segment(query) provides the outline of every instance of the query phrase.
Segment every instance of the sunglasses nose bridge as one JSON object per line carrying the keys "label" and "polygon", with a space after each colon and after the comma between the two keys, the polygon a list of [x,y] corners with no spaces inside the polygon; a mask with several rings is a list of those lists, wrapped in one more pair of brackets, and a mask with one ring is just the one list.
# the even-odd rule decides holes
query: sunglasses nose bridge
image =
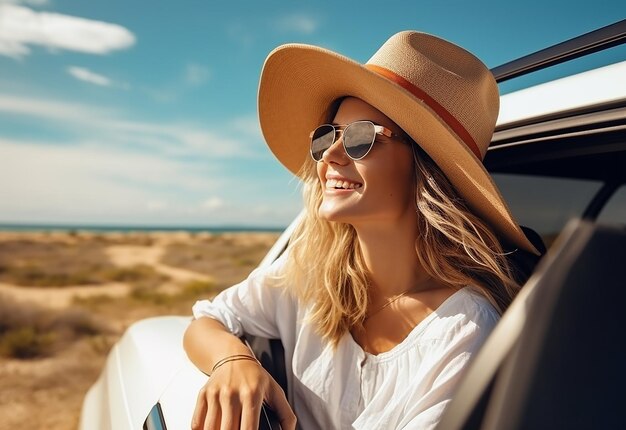
{"label": "sunglasses nose bridge", "polygon": [[334,162],[340,164],[344,164],[350,160],[350,159],[345,150],[343,139],[344,134],[342,130],[335,128],[335,138],[333,143],[324,152],[322,156],[322,161],[329,163]]}

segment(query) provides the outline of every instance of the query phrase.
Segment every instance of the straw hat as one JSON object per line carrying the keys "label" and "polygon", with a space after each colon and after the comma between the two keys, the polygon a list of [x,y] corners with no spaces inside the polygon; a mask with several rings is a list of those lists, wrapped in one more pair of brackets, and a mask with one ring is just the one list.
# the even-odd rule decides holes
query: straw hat
{"label": "straw hat", "polygon": [[264,64],[259,85],[258,104],[261,129],[270,149],[282,164],[296,174],[309,155],[309,133],[322,123],[328,122],[329,108],[337,98],[352,96],[363,100],[383,113],[402,128],[439,166],[459,193],[476,213],[513,245],[534,253],[538,253],[514,219],[496,186],[482,163],[492,136],[499,109],[498,89],[492,74],[482,62],[466,50],[435,36],[413,31],[405,31],[394,35],[363,65],[336,53],[319,47],[300,44],[287,44],[272,50]]}

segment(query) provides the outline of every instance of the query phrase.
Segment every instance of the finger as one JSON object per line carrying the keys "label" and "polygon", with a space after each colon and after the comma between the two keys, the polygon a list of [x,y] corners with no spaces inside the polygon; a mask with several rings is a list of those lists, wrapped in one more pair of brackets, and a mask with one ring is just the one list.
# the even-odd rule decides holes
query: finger
{"label": "finger", "polygon": [[207,412],[205,418],[203,430],[211,430],[218,429],[221,418],[221,412],[218,393],[211,389],[210,392],[207,392]]}
{"label": "finger", "polygon": [[279,420],[283,430],[295,430],[297,419],[290,406],[281,387],[276,382],[272,380],[272,385],[270,389],[268,401],[269,406],[274,410]]}
{"label": "finger", "polygon": [[262,402],[260,397],[256,402],[252,396],[243,396],[242,399],[241,424],[241,430],[257,430],[259,427],[259,419],[261,411]]}
{"label": "finger", "polygon": [[199,430],[203,428],[204,423],[204,419],[206,415],[207,409],[207,405],[205,393],[205,388],[203,387],[199,392],[197,399],[196,404],[192,418],[191,425],[192,430]]}
{"label": "finger", "polygon": [[221,417],[220,430],[224,430],[239,429],[241,410],[241,405],[238,396],[228,390],[223,390],[220,396],[220,401]]}

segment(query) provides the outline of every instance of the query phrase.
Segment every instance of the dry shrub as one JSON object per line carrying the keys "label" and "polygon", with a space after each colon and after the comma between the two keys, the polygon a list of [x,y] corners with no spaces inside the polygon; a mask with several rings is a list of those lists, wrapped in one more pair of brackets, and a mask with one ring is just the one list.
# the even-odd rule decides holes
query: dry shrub
{"label": "dry shrub", "polygon": [[51,321],[50,327],[54,330],[59,332],[64,331],[69,331],[75,337],[96,335],[107,332],[107,327],[100,322],[85,310],[76,308],[70,308],[62,312],[56,313],[54,317]]}
{"label": "dry shrub", "polygon": [[25,359],[34,358],[50,355],[52,351],[52,346],[56,338],[54,332],[39,332],[33,327],[22,327],[8,330],[0,336],[0,355],[13,358]]}
{"label": "dry shrub", "polygon": [[182,290],[179,294],[183,298],[196,298],[208,295],[214,295],[222,290],[220,286],[213,281],[199,280],[193,280],[183,285]]}
{"label": "dry shrub", "polygon": [[112,265],[104,252],[104,247],[98,244],[77,242],[76,243],[59,240],[52,240],[48,242],[24,239],[1,241],[0,246],[0,264],[3,268],[0,277],[2,281],[14,284],[28,286],[52,286],[75,285],[98,283],[97,275],[102,269]]}
{"label": "dry shrub", "polygon": [[154,286],[169,280],[169,277],[156,271],[153,267],[145,264],[139,264],[128,267],[113,267],[103,271],[99,276],[106,282],[121,282],[130,284],[143,286],[152,285]]}
{"label": "dry shrub", "polygon": [[130,298],[138,302],[159,305],[169,304],[172,300],[173,296],[169,294],[159,291],[152,287],[148,286],[137,286],[132,289],[130,293]]}
{"label": "dry shrub", "polygon": [[172,243],[167,247],[161,262],[165,264],[189,270],[208,275],[217,280],[220,286],[228,286],[240,281],[246,277],[259,263],[279,235],[278,233],[262,233],[249,234],[244,233],[240,234],[226,234],[210,236],[205,236],[200,240],[189,243]]}
{"label": "dry shrub", "polygon": [[213,296],[221,291],[222,287],[212,281],[200,280],[193,280],[184,284],[178,292],[174,293],[169,293],[160,291],[147,287],[136,287],[132,289],[130,295],[131,299],[137,302],[159,305],[173,305],[197,300],[199,297]]}
{"label": "dry shrub", "polygon": [[72,302],[75,305],[85,307],[92,309],[97,307],[101,305],[105,305],[115,301],[121,300],[108,294],[95,294],[84,296],[74,295]]}
{"label": "dry shrub", "polygon": [[0,281],[22,286],[45,286],[55,287],[96,284],[112,282],[145,283],[152,283],[161,282],[168,278],[157,273],[150,265],[139,265],[121,268],[113,264],[105,252],[107,243],[100,241],[89,241],[85,239],[73,242],[68,242],[59,240],[47,242],[32,240],[17,239],[0,241]]}
{"label": "dry shrub", "polygon": [[56,311],[44,308],[31,303],[17,301],[6,295],[0,295],[0,356],[24,359],[49,356],[70,343],[84,337],[95,336],[110,332],[109,328],[95,319],[89,313],[81,309],[72,308],[62,311]]}

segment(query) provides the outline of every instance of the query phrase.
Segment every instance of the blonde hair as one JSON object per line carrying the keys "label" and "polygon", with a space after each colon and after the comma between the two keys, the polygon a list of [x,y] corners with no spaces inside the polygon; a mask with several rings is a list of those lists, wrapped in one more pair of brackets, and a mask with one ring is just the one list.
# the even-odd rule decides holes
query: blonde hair
{"label": "blonde hair", "polygon": [[[453,188],[441,170],[415,143],[411,142],[414,149],[415,183],[419,233],[415,246],[417,259],[430,276],[457,290],[469,285],[485,296],[500,313],[506,309],[519,289],[498,239],[486,224],[472,213]],[[298,175],[303,179],[303,191],[306,215],[292,236],[284,278],[300,300],[310,307],[309,321],[315,324],[320,335],[335,346],[344,334],[353,327],[363,325],[369,302],[367,269],[359,245],[355,229],[349,224],[330,222],[317,216],[322,199],[322,191],[313,160],[307,160]]]}

